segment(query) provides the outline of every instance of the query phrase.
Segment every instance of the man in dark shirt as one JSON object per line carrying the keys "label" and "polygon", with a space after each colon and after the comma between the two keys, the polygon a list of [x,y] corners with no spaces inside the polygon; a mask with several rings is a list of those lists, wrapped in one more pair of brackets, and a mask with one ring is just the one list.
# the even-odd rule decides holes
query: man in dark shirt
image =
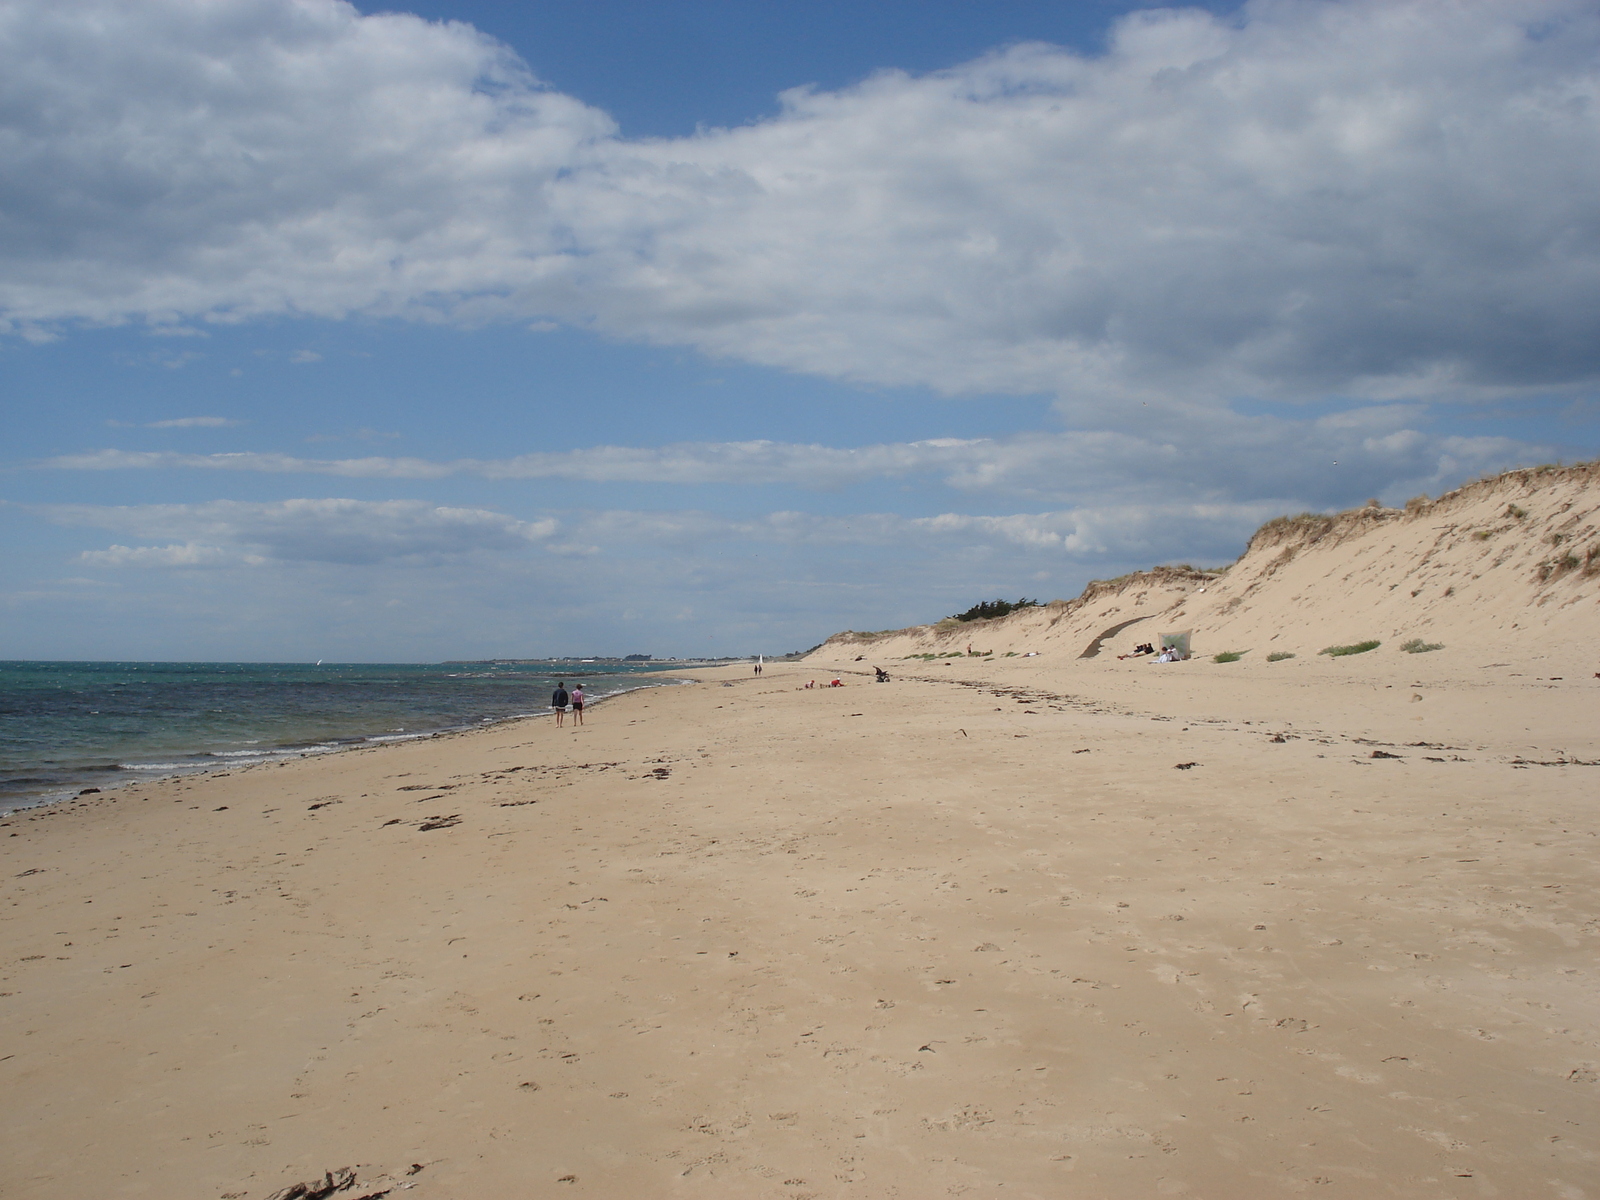
{"label": "man in dark shirt", "polygon": [[569,700],[569,695],[565,688],[564,682],[559,682],[553,694],[551,703],[556,715],[558,728],[563,726],[566,711]]}

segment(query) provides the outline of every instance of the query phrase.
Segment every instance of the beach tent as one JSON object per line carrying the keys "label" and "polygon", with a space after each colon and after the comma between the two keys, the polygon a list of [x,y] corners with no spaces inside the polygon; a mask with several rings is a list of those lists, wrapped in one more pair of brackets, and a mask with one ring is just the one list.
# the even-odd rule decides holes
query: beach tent
{"label": "beach tent", "polygon": [[1176,650],[1183,659],[1190,657],[1190,644],[1191,630],[1173,633],[1163,633],[1159,635],[1158,651]]}

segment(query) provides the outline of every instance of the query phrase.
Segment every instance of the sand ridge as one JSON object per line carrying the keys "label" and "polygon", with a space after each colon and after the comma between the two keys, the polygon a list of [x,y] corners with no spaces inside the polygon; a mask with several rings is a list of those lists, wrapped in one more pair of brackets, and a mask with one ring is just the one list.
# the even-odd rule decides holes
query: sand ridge
{"label": "sand ridge", "polygon": [[[1593,727],[1559,715],[1593,702],[1586,683],[1485,676],[1490,704],[1447,704],[1481,668],[1440,654],[1426,702],[1372,697],[1410,689],[1415,661],[1314,661],[1304,690],[1260,664],[1177,664],[1182,676],[966,659],[879,687],[849,667],[844,688],[804,690],[811,664],[703,673],[700,685],[634,693],[599,706],[582,732],[534,720],[500,729],[108,794],[2,826],[7,1197],[163,1195],[257,1199],[341,1165],[358,1167],[356,1194],[523,1196],[1575,1196],[1592,1183],[1600,1032],[1595,1000],[1596,897]],[[1495,718],[1509,701],[1531,711],[1528,731]],[[1421,732],[1390,713],[1434,712]]]}

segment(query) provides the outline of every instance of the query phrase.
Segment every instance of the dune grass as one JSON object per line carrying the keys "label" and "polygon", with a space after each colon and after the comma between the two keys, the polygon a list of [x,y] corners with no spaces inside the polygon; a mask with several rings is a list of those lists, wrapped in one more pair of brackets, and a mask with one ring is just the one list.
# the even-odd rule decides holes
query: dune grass
{"label": "dune grass", "polygon": [[1429,643],[1420,638],[1413,638],[1403,643],[1400,648],[1403,652],[1412,653],[1421,653],[1434,651],[1444,648],[1443,643]]}
{"label": "dune grass", "polygon": [[1213,656],[1213,661],[1217,663],[1225,663],[1239,661],[1244,652],[1237,652],[1230,651],[1217,654]]}
{"label": "dune grass", "polygon": [[1286,652],[1280,651],[1267,654],[1266,662],[1276,662],[1294,658],[1297,656],[1292,652]]}
{"label": "dune grass", "polygon": [[1318,654],[1336,657],[1354,655],[1370,651],[1381,645],[1381,640],[1368,640],[1360,642],[1341,646],[1332,646],[1322,649]]}

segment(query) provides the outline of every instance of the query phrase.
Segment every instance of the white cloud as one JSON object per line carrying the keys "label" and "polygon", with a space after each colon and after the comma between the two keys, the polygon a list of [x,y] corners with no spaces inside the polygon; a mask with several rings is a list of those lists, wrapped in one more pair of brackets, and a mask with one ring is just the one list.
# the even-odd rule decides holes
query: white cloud
{"label": "white cloud", "polygon": [[244,421],[214,416],[198,416],[164,420],[148,423],[145,427],[156,429],[205,427],[210,428],[233,427],[243,425]]}
{"label": "white cloud", "polygon": [[204,503],[127,506],[41,505],[32,509],[57,524],[94,527],[148,539],[179,539],[168,546],[127,547],[119,545],[81,555],[83,561],[102,566],[212,566],[313,561],[359,567],[388,563],[430,565],[478,553],[512,554],[542,543],[556,532],[559,524],[549,517],[528,522],[488,510],[438,506],[413,500],[297,499],[273,502],[213,501]]}
{"label": "white cloud", "polygon": [[273,453],[241,452],[218,454],[105,450],[44,460],[43,467],[78,470],[194,470],[316,475],[368,479],[437,479],[460,474],[501,481],[551,479],[591,483],[773,485],[836,489],[886,479],[931,478],[959,491],[1089,503],[1164,503],[1228,495],[1243,501],[1272,496],[1313,508],[1337,503],[1355,491],[1390,496],[1444,488],[1467,475],[1555,457],[1551,448],[1500,437],[1465,437],[1420,431],[1427,414],[1414,405],[1384,405],[1348,410],[1315,420],[1245,417],[1224,411],[1151,421],[1138,432],[1092,431],[1029,434],[1002,439],[941,439],[846,448],[768,441],[683,443],[661,447],[608,446],[521,455],[505,459],[436,461],[410,457],[312,459]]}
{"label": "white cloud", "polygon": [[751,127],[648,142],[623,142],[603,114],[541,87],[509,53],[467,27],[357,11],[333,0],[78,0],[69,6],[38,1],[0,10],[8,222],[0,236],[0,314],[32,337],[61,320],[237,320],[268,313],[590,323],[609,331],[829,376],[966,391],[1048,391],[1081,408],[1138,397],[1186,406],[1240,395],[1470,396],[1565,386],[1600,375],[1600,16],[1585,0],[1257,0],[1228,22],[1191,10],[1138,13],[1119,24],[1103,59],[1030,44],[925,78],[889,72],[837,93],[788,92],[780,117]]}
{"label": "white cloud", "polygon": [[103,450],[84,454],[60,456],[46,460],[43,465],[54,468],[79,470],[190,469],[292,474],[313,474],[355,478],[438,478],[458,472],[456,465],[419,459],[375,457],[337,460],[309,459],[274,453],[238,452],[212,454]]}
{"label": "white cloud", "polygon": [[542,90],[510,53],[462,23],[431,25],[403,14],[367,16],[336,0],[141,0],[82,0],[67,6],[27,1],[0,8],[0,77],[6,80],[6,268],[0,303],[18,323],[70,316],[105,321],[140,315],[165,326],[181,313],[231,320],[274,311],[337,316],[356,310],[415,309],[431,294],[450,297],[528,284],[543,272],[539,258],[557,249],[559,238],[540,193],[596,139],[614,131],[609,118],[565,96]]}
{"label": "white cloud", "polygon": [[1274,501],[1245,504],[1182,504],[1076,508],[1067,510],[992,516],[947,513],[925,518],[878,512],[833,516],[781,511],[751,518],[736,518],[700,511],[661,512],[620,510],[564,513],[561,520],[571,536],[632,554],[656,552],[676,556],[686,549],[705,545],[786,548],[864,547],[891,558],[909,555],[944,563],[965,552],[980,552],[1021,565],[1029,561],[1057,566],[1133,556],[1149,561],[1201,552],[1215,554],[1217,545],[1238,544],[1265,520],[1282,510]]}
{"label": "white cloud", "polygon": [[232,554],[220,547],[187,543],[156,547],[132,547],[115,544],[104,550],[81,552],[79,561],[92,566],[116,568],[121,567],[193,567],[231,565],[242,561],[261,562],[259,556],[244,556]]}
{"label": "white cloud", "polygon": [[101,567],[195,567],[297,562],[363,567],[435,563],[472,554],[517,555],[537,545],[557,555],[587,557],[607,553],[626,562],[640,555],[694,563],[683,554],[696,547],[745,550],[862,547],[890,555],[941,556],[973,550],[1058,564],[1129,553],[1161,556],[1242,536],[1280,508],[1273,503],[1096,507],[995,516],[948,513],[926,518],[879,512],[832,516],[785,511],[735,518],[698,510],[572,510],[527,520],[485,510],[443,507],[412,500],[374,501],[304,499],[274,502],[219,501],[139,506],[41,505],[30,508],[56,524],[103,529],[163,544],[112,547],[80,553],[79,561]]}

